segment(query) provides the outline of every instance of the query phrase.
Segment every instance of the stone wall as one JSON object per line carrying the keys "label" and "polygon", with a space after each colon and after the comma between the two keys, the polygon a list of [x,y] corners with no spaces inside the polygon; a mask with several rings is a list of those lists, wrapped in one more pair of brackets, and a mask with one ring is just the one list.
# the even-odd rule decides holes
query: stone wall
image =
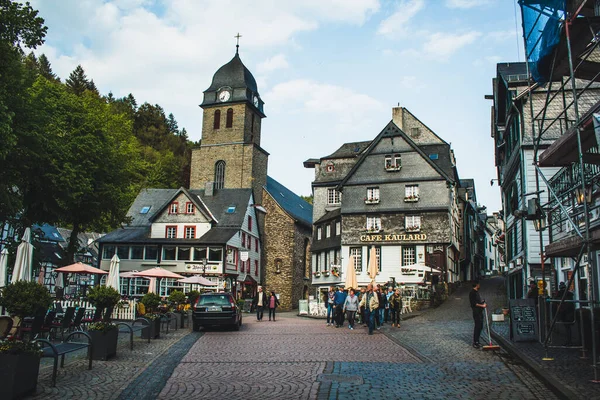
{"label": "stone wall", "polygon": [[[274,291],[280,294],[281,311],[287,311],[297,307],[298,301],[303,295],[303,279],[305,275],[305,262],[307,263],[306,270],[310,270],[309,255],[304,256],[305,241],[310,239],[311,232],[309,228],[301,228],[273,199],[269,194],[264,192],[263,205],[267,211],[265,222],[265,251],[264,256],[266,260],[265,277],[266,291]],[[278,272],[277,265],[280,261],[280,267]],[[310,253],[310,245],[306,250]]]}

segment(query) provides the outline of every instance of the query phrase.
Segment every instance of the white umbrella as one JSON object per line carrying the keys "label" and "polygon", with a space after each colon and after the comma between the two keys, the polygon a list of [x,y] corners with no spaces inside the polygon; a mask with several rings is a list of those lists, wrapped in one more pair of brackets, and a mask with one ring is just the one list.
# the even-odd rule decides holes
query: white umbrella
{"label": "white umbrella", "polygon": [[19,280],[31,281],[31,266],[34,248],[30,241],[31,232],[30,228],[26,228],[19,245],[17,249],[16,258],[11,283],[15,283]]}
{"label": "white umbrella", "polygon": [[153,277],[148,279],[150,279],[148,291],[148,293],[156,293],[156,284],[157,278]]}
{"label": "white umbrella", "polygon": [[203,286],[217,286],[217,283],[215,283],[208,279],[201,276],[195,275],[193,276],[182,279],[181,278],[178,282],[182,283],[195,284]]}
{"label": "white umbrella", "polygon": [[350,256],[347,267],[345,284],[345,288],[347,289],[352,288],[356,290],[358,285],[354,263],[355,263],[355,258],[354,256]]}
{"label": "white umbrella", "polygon": [[379,271],[378,270],[376,251],[375,247],[371,247],[370,252],[369,258],[368,273],[372,280],[372,282],[375,282],[375,279]]}
{"label": "white umbrella", "polygon": [[8,260],[8,251],[5,247],[0,254],[0,287],[2,287],[6,286],[6,279]]}
{"label": "white umbrella", "polygon": [[111,260],[109,272],[106,282],[106,286],[115,288],[120,294],[119,273],[119,265],[120,261],[119,257],[115,254]]}

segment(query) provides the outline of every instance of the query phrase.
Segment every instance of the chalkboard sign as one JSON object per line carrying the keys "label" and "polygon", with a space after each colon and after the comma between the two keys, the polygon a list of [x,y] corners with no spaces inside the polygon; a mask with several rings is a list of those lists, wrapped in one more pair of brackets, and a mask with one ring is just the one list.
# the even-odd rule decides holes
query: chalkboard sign
{"label": "chalkboard sign", "polygon": [[511,321],[512,337],[514,341],[537,341],[537,313],[534,299],[510,299],[510,311]]}

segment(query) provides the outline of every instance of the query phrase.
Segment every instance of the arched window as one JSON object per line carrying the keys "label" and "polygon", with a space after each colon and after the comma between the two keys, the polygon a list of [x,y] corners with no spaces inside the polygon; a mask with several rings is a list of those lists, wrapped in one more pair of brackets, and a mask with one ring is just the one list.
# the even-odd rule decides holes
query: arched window
{"label": "arched window", "polygon": [[233,124],[233,110],[234,109],[230,108],[227,110],[226,119],[226,128],[231,128]]}
{"label": "arched window", "polygon": [[220,110],[216,110],[214,113],[214,124],[213,129],[219,129],[220,127],[220,114],[221,114]]}
{"label": "arched window", "polygon": [[224,188],[225,170],[225,161],[221,160],[216,162],[215,166],[214,187],[216,189],[220,189]]}

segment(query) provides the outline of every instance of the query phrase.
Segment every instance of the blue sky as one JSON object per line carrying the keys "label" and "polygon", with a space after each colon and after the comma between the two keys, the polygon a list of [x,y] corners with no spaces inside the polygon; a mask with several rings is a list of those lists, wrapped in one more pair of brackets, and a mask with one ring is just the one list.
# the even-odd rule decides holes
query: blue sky
{"label": "blue sky", "polygon": [[483,96],[491,93],[497,62],[523,61],[520,11],[512,0],[304,0],[300,2],[268,0],[177,0],[36,0],[31,3],[40,13],[49,28],[45,44],[36,51],[47,55],[56,73],[63,79],[80,63],[104,95],[110,91],[118,97],[133,93],[139,104],[146,102],[162,105],[168,114],[172,112],[194,141],[201,138],[202,111],[198,106],[216,70],[231,59],[235,52],[235,34],[240,31],[240,56],[257,80],[267,117],[262,126],[262,146],[270,153],[268,174],[298,194],[310,195],[314,170],[302,168],[304,160],[328,155],[345,142],[373,139],[391,119],[391,109],[400,103],[454,147],[460,178],[475,178],[478,201],[492,212],[501,208],[498,186],[490,187],[490,180],[496,176],[490,126],[490,101]]}

